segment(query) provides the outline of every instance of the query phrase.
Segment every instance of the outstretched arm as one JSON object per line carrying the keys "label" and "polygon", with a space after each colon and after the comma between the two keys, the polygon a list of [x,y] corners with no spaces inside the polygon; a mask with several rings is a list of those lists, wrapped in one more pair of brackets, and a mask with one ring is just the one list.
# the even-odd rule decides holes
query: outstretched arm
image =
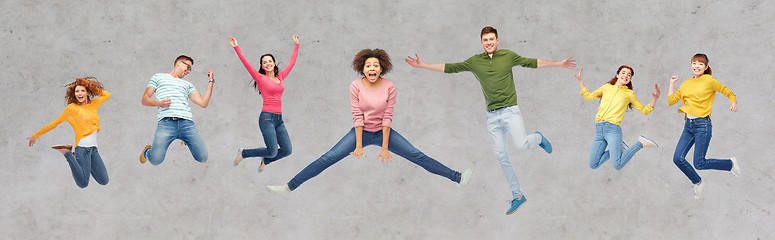
{"label": "outstretched arm", "polygon": [[537,68],[552,67],[561,67],[565,68],[572,69],[576,66],[576,60],[575,60],[570,57],[569,58],[559,61],[549,61],[541,59],[537,59]]}
{"label": "outstretched arm", "polygon": [[661,94],[660,90],[657,84],[655,84],[655,91],[656,92],[652,93],[653,98],[651,102],[647,105],[649,106],[653,108],[654,108],[657,100]]}
{"label": "outstretched arm", "polygon": [[584,84],[582,77],[581,78],[581,73],[583,69],[583,67],[580,67],[579,71],[577,75],[573,75],[578,79],[580,86],[581,89],[586,89],[586,86]]}
{"label": "outstretched arm", "polygon": [[445,64],[431,64],[422,62],[417,54],[415,54],[415,58],[410,57],[412,56],[406,56],[408,57],[404,60],[411,66],[417,68],[422,68],[435,71],[437,72],[441,72],[443,73],[445,69]]}
{"label": "outstretched arm", "polygon": [[208,86],[206,92],[204,96],[201,96],[199,92],[198,91],[194,91],[190,94],[189,98],[190,96],[191,101],[203,108],[206,108],[208,105],[212,94],[212,90],[214,83],[214,74],[212,70],[213,69],[209,69],[207,74],[210,81],[209,80]]}

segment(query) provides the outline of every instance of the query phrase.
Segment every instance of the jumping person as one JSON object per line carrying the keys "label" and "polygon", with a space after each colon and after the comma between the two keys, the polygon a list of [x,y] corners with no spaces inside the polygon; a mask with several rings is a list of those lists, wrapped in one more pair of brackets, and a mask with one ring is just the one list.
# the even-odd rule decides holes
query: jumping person
{"label": "jumping person", "polygon": [[364,77],[354,80],[350,85],[350,99],[353,118],[353,126],[347,134],[330,150],[305,168],[285,185],[275,186],[267,186],[268,191],[283,195],[288,195],[306,181],[316,176],[326,169],[349,155],[366,157],[363,152],[363,146],[374,145],[381,146],[382,149],[378,157],[383,162],[392,162],[390,151],[422,167],[429,172],[449,179],[463,186],[467,184],[474,169],[474,163],[462,173],[454,171],[418,150],[407,140],[391,127],[397,91],[394,83],[381,77],[392,69],[392,64],[387,53],[381,49],[365,49],[357,53],[352,64],[353,69]]}
{"label": "jumping person", "polygon": [[481,30],[480,37],[484,52],[473,56],[462,62],[443,64],[431,64],[422,62],[417,54],[414,58],[408,57],[404,60],[413,67],[427,69],[439,72],[452,73],[467,71],[472,72],[481,85],[487,106],[487,127],[491,137],[494,151],[509,184],[513,197],[510,208],[507,210],[507,214],[512,214],[525,202],[526,198],[520,188],[516,172],[508,155],[508,133],[510,133],[517,149],[524,152],[538,145],[548,153],[553,152],[550,142],[539,132],[527,135],[525,130],[523,118],[517,103],[517,96],[512,69],[515,65],[530,68],[561,67],[571,69],[575,67],[575,61],[570,58],[559,61],[552,61],[530,58],[525,58],[509,50],[498,48],[499,39],[495,28],[488,26]]}
{"label": "jumping person", "polygon": [[[708,58],[705,54],[697,53],[691,59],[691,66],[694,76],[684,81],[680,86],[677,91],[673,92],[675,83],[679,76],[672,76],[670,80],[668,102],[670,106],[682,101],[683,106],[678,109],[678,113],[684,113],[685,117],[684,128],[675,150],[673,160],[676,165],[693,183],[694,195],[696,199],[701,199],[704,182],[695,170],[720,170],[729,171],[737,177],[740,173],[740,168],[737,159],[733,157],[729,159],[709,159],[705,158],[712,134],[712,125],[710,115],[716,92],[721,93],[731,101],[730,111],[737,112],[737,103],[735,94],[718,81],[712,77]],[[685,157],[694,144],[694,167],[687,162]]]}
{"label": "jumping person", "polygon": [[97,140],[98,133],[101,129],[97,112],[100,105],[110,98],[111,94],[103,89],[103,85],[93,77],[85,77],[68,84],[65,97],[67,105],[62,113],[52,122],[46,125],[28,139],[30,148],[34,145],[37,138],[54,129],[65,120],[72,126],[75,133],[75,149],[72,153],[73,145],[56,145],[52,147],[63,154],[69,165],[76,184],[81,188],[87,187],[91,176],[101,185],[107,185],[109,180],[107,171],[103,161],[98,151]]}
{"label": "jumping person", "polygon": [[[618,68],[616,75],[608,82],[593,92],[589,92],[582,79],[581,74],[583,67],[579,68],[579,72],[576,76],[580,85],[580,94],[587,100],[601,99],[598,111],[595,117],[595,123],[596,130],[594,139],[589,154],[589,165],[591,169],[596,169],[611,158],[614,169],[618,170],[622,169],[641,148],[658,147],[656,143],[642,136],[639,137],[637,143],[633,146],[622,151],[622,131],[620,126],[627,108],[634,108],[646,116],[653,110],[660,93],[659,87],[655,84],[655,92],[652,93],[653,99],[647,106],[643,106],[634,93],[632,85],[631,78],[634,74],[634,70],[630,66],[623,65]],[[609,150],[605,150],[607,146]]]}
{"label": "jumping person", "polygon": [[[207,161],[208,155],[206,147],[194,122],[188,102],[189,99],[204,109],[208,106],[212,93],[212,89],[215,81],[212,69],[208,70],[207,75],[209,82],[206,92],[203,97],[191,83],[183,79],[191,70],[194,60],[188,56],[180,55],[174,62],[172,71],[168,73],[157,73],[150,80],[142,97],[143,106],[157,107],[157,126],[152,145],[147,145],[141,152],[139,159],[142,164],[148,161],[153,165],[158,165],[163,162],[169,145],[176,139],[180,139],[187,145],[195,160],[203,163]],[[157,100],[151,99],[155,93]]]}
{"label": "jumping person", "polygon": [[267,165],[290,155],[292,150],[291,142],[282,118],[282,95],[284,91],[284,81],[294,66],[297,58],[299,46],[298,35],[293,35],[295,46],[288,65],[280,71],[272,54],[265,54],[260,57],[261,67],[257,72],[242,52],[236,40],[232,37],[228,38],[229,42],[236,52],[239,58],[253,79],[252,84],[263,98],[263,105],[258,122],[266,148],[239,149],[233,165],[236,166],[245,158],[256,157],[261,157],[261,162],[257,172],[261,173]]}

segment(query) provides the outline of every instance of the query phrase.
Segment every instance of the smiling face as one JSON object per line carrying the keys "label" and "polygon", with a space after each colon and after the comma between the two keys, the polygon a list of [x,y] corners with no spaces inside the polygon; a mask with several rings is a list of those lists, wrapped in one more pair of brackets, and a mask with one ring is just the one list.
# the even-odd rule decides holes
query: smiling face
{"label": "smiling face", "polygon": [[698,60],[695,60],[691,62],[691,66],[693,73],[696,77],[703,75],[708,68],[708,67],[705,63]]}
{"label": "smiling face", "polygon": [[632,70],[631,70],[628,68],[622,68],[619,72],[616,77],[617,79],[617,85],[619,86],[623,86],[627,85],[630,81],[632,76]]}
{"label": "smiling face", "polygon": [[484,49],[486,54],[491,54],[497,50],[497,46],[499,41],[496,34],[494,33],[486,33],[482,35],[481,36],[481,43]]}
{"label": "smiling face", "polygon": [[173,76],[178,78],[182,78],[191,72],[192,67],[193,63],[191,61],[187,60],[181,60],[177,62],[173,71],[178,76]]}
{"label": "smiling face", "polygon": [[365,77],[369,82],[374,83],[378,80],[382,72],[382,69],[380,63],[378,59],[374,57],[373,57],[366,59],[363,69],[363,73]]}
{"label": "smiling face", "polygon": [[262,57],[261,62],[261,68],[265,71],[263,72],[269,73],[274,72],[275,66],[275,62],[272,56],[267,56],[269,55]]}
{"label": "smiling face", "polygon": [[89,94],[86,88],[86,87],[79,85],[75,87],[74,96],[76,100],[78,105],[83,105],[88,103],[88,96]]}

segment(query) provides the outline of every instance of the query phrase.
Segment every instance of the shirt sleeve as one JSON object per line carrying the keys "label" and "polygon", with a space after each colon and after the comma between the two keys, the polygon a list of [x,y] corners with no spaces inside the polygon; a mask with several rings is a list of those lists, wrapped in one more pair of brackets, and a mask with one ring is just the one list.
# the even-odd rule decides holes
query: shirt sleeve
{"label": "shirt sleeve", "polygon": [[31,136],[36,139],[54,129],[66,119],[66,117],[69,113],[69,104],[63,111],[55,120],[50,123],[46,125],[34,134]]}
{"label": "shirt sleeve", "polygon": [[462,62],[456,63],[446,63],[444,68],[444,72],[447,73],[456,73],[466,71],[470,71],[471,59],[471,58],[468,59]]}
{"label": "shirt sleeve", "polygon": [[99,92],[99,97],[96,98],[91,101],[92,103],[97,105],[98,106],[99,106],[106,101],[112,96],[109,92],[103,89],[102,89],[100,93]]}
{"label": "shirt sleeve", "polygon": [[382,122],[382,126],[385,127],[390,127],[391,125],[392,119],[393,117],[394,107],[396,103],[397,95],[397,90],[395,85],[391,83],[391,85],[388,89],[388,93],[387,106],[383,114]]}
{"label": "shirt sleeve", "polygon": [[725,86],[715,79],[713,77],[712,80],[711,84],[713,88],[713,90],[722,94],[728,98],[729,98],[730,102],[737,102],[736,99],[736,95],[730,90]]}
{"label": "shirt sleeve", "polygon": [[513,66],[519,66],[529,68],[537,68],[537,59],[533,58],[526,58],[512,52],[514,56],[513,59]]}
{"label": "shirt sleeve", "polygon": [[157,75],[154,75],[149,82],[147,86],[147,87],[154,88],[152,89],[157,90],[158,86],[158,80]]}
{"label": "shirt sleeve", "polygon": [[364,114],[361,108],[360,109],[359,98],[359,90],[356,84],[356,82],[352,82],[350,86],[350,90],[351,98],[350,100],[351,104],[351,109],[353,117],[353,127],[362,127],[365,125],[364,122]]}
{"label": "shirt sleeve", "polygon": [[287,66],[278,74],[278,78],[282,80],[284,80],[290,72],[295,65],[295,63],[297,59],[299,47],[299,44],[296,44],[293,51],[292,55]]}
{"label": "shirt sleeve", "polygon": [[634,108],[640,112],[645,115],[647,115],[655,108],[648,106],[644,106],[635,95],[636,94],[632,93],[630,95],[629,93],[630,102],[633,106]]}
{"label": "shirt sleeve", "polygon": [[194,91],[198,91],[197,90],[193,84],[189,82],[188,83],[187,82],[188,86],[187,96],[190,96]]}
{"label": "shirt sleeve", "polygon": [[605,85],[602,86],[593,92],[590,93],[586,87],[581,89],[580,92],[580,93],[585,100],[593,100],[602,97],[603,89]]}
{"label": "shirt sleeve", "polygon": [[234,49],[240,60],[249,73],[256,83],[259,83],[259,81],[266,80],[266,76],[258,72],[247,59],[244,55],[239,46],[235,46]]}
{"label": "shirt sleeve", "polygon": [[681,88],[679,87],[674,94],[668,96],[668,106],[671,106],[681,101],[682,97],[681,90]]}

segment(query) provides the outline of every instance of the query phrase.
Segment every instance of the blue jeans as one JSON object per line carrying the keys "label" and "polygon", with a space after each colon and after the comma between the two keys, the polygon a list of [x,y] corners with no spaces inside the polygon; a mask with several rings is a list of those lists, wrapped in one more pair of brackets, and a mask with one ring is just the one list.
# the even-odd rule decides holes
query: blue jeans
{"label": "blue jeans", "polygon": [[244,149],[242,152],[242,158],[259,157],[264,157],[264,164],[270,164],[270,163],[290,155],[292,151],[291,142],[283,121],[281,114],[266,112],[261,112],[259,119],[259,125],[266,147],[262,148]]}
{"label": "blue jeans", "polygon": [[[589,155],[589,165],[591,169],[596,169],[610,159],[613,159],[612,162],[614,169],[619,170],[623,168],[628,163],[635,153],[642,149],[643,145],[639,141],[633,146],[622,152],[622,131],[620,126],[618,125],[607,122],[596,123],[596,134],[592,143]],[[609,150],[605,150],[607,146]]]}
{"label": "blue jeans", "polygon": [[109,180],[107,170],[99,153],[97,147],[81,147],[79,146],[74,149],[75,153],[68,151],[64,155],[70,167],[74,179],[77,185],[81,188],[87,187],[90,179],[90,175],[94,177],[95,181],[102,185],[108,184]]}
{"label": "blue jeans", "polygon": [[[728,171],[732,169],[732,161],[729,159],[706,159],[705,157],[710,141],[712,134],[712,124],[709,117],[704,118],[686,119],[683,132],[678,142],[673,158],[673,160],[677,167],[690,179],[692,183],[696,184],[700,182],[701,178],[695,170],[695,168],[699,170],[723,170]],[[684,158],[693,145],[695,146],[694,153],[694,168]]]}
{"label": "blue jeans", "polygon": [[525,130],[524,123],[520,110],[517,105],[489,111],[486,113],[487,127],[492,140],[492,145],[497,159],[508,182],[514,198],[519,198],[524,195],[520,188],[516,172],[508,155],[508,133],[511,134],[513,142],[519,151],[524,152],[538,145],[542,139],[540,135],[535,133],[527,135]]}
{"label": "blue jeans", "polygon": [[[462,174],[449,168],[423,153],[417,149],[407,140],[397,132],[391,129],[389,137],[388,150],[420,166],[429,172],[437,175],[445,177],[455,182],[459,182]],[[306,181],[316,176],[326,169],[349,155],[356,147],[356,141],[355,130],[353,127],[332,149],[310,164],[300,172],[291,180],[287,183],[290,190],[294,190]],[[383,141],[382,136],[382,131],[372,132],[363,130],[362,139],[362,146],[376,145],[381,146]]]}
{"label": "blue jeans", "polygon": [[164,161],[166,153],[170,144],[176,139],[180,139],[187,145],[195,160],[202,163],[207,161],[208,153],[205,144],[200,135],[200,134],[193,121],[181,118],[166,117],[161,119],[158,123],[151,149],[149,149],[144,153],[149,162],[154,165],[159,165]]}

